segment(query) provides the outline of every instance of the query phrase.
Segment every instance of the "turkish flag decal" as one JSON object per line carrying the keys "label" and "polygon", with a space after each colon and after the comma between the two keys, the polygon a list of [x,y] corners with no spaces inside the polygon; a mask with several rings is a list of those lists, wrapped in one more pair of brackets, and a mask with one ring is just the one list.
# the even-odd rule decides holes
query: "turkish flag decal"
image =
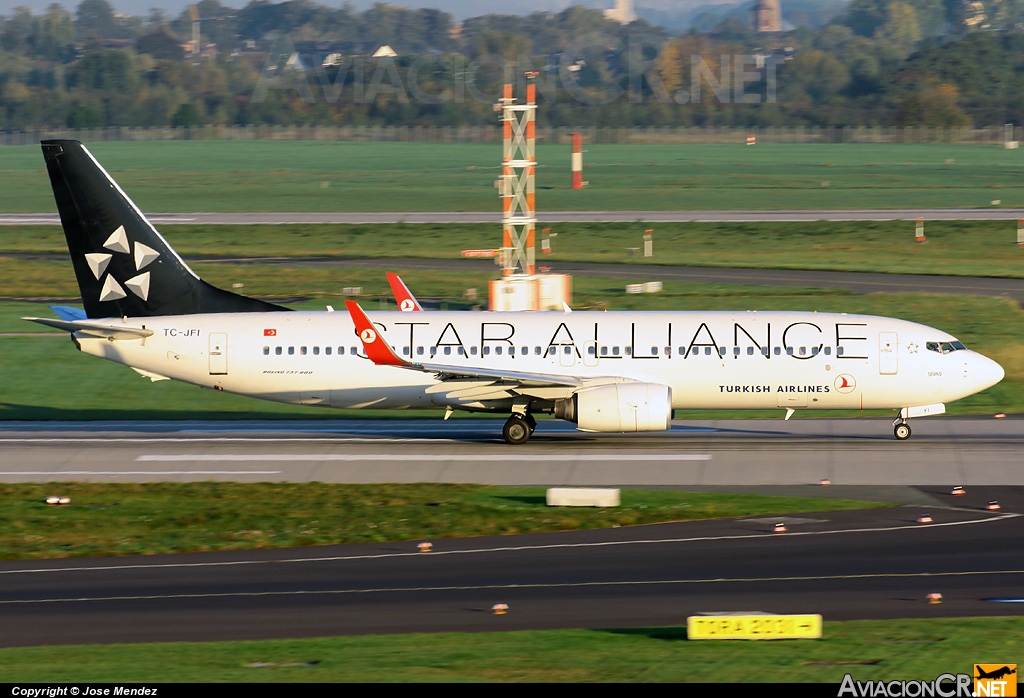
{"label": "turkish flag decal", "polygon": [[276,337],[277,333],[276,329],[265,329],[264,332],[264,336]]}

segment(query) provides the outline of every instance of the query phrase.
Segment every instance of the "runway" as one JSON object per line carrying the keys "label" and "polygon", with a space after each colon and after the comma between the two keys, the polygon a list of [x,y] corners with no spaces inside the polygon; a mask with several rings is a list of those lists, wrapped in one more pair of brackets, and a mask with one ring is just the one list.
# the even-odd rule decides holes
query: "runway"
{"label": "runway", "polygon": [[[1024,217],[1024,209],[926,208],[920,209],[802,210],[715,210],[693,211],[544,211],[537,214],[539,223],[642,222],[768,222],[913,220],[920,217],[930,220],[1014,220]],[[500,222],[500,212],[460,212],[238,212],[150,213],[146,215],[154,225],[269,225],[292,224],[383,224],[406,223],[412,224],[479,223],[496,224]],[[0,225],[60,225],[59,217],[54,213],[0,213]]]}
{"label": "runway", "polygon": [[572,423],[544,419],[528,444],[512,448],[501,440],[502,420],[465,418],[425,420],[334,420],[295,422],[242,422],[6,423],[0,429],[0,482],[86,480],[112,482],[221,480],[323,482],[459,482],[508,485],[719,487],[808,486],[827,478],[836,486],[890,487],[955,485],[1024,486],[1024,432],[1021,418],[941,417],[912,420],[913,436],[906,442],[895,441],[889,418],[820,419],[798,418],[783,422],[781,409],[778,420],[716,420],[676,422],[670,431],[633,434],[590,434],[576,431]]}
{"label": "runway", "polygon": [[[716,611],[822,614],[827,619],[1000,615],[1024,613],[1024,604],[992,600],[1018,599],[1024,578],[1024,477],[1019,466],[1024,449],[1021,419],[939,418],[914,420],[911,441],[896,442],[886,419],[831,419],[678,421],[670,432],[632,435],[584,435],[565,422],[542,420],[531,442],[514,448],[500,442],[500,419],[364,420],[192,423],[158,422],[5,423],[0,430],[0,481],[193,481],[470,482],[508,484],[639,486],[787,495],[851,497],[904,504],[890,509],[787,516],[788,534],[772,533],[779,516],[537,535],[434,541],[434,553],[418,553],[414,542],[119,558],[0,562],[0,646],[77,643],[247,639],[372,633],[506,630],[534,628],[681,626],[689,614]],[[508,603],[510,614],[499,617],[488,612],[494,603]],[[935,590],[946,598],[939,607],[924,601]],[[954,483],[966,486],[966,497],[950,496]],[[933,525],[916,523],[921,511],[932,513]],[[984,510],[993,498],[1003,505],[998,513]]]}

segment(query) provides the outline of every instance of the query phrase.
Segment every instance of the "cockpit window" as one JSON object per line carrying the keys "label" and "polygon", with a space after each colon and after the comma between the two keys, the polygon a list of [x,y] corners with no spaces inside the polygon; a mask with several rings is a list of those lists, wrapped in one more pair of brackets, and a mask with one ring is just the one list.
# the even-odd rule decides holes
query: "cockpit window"
{"label": "cockpit window", "polygon": [[967,349],[962,342],[956,341],[951,342],[926,342],[926,348],[928,351],[932,351],[943,354],[947,354],[955,351]]}

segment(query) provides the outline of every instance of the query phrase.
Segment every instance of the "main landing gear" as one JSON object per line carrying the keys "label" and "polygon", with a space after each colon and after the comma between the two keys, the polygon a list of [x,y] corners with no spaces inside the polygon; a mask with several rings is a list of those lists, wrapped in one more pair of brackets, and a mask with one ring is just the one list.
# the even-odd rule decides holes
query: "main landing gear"
{"label": "main landing gear", "polygon": [[526,443],[536,428],[536,421],[532,414],[528,413],[513,413],[506,422],[503,429],[503,437],[508,444],[516,445]]}
{"label": "main landing gear", "polygon": [[911,430],[906,419],[900,416],[893,422],[894,428],[894,435],[897,440],[905,440],[909,438],[911,434]]}

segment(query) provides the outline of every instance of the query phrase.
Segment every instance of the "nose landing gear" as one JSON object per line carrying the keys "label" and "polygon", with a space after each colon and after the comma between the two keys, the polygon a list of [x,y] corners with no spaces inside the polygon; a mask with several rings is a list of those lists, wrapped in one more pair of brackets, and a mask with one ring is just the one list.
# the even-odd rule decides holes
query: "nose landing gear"
{"label": "nose landing gear", "polygon": [[911,430],[906,419],[901,416],[894,421],[894,435],[897,440],[905,440],[909,438],[911,434]]}

